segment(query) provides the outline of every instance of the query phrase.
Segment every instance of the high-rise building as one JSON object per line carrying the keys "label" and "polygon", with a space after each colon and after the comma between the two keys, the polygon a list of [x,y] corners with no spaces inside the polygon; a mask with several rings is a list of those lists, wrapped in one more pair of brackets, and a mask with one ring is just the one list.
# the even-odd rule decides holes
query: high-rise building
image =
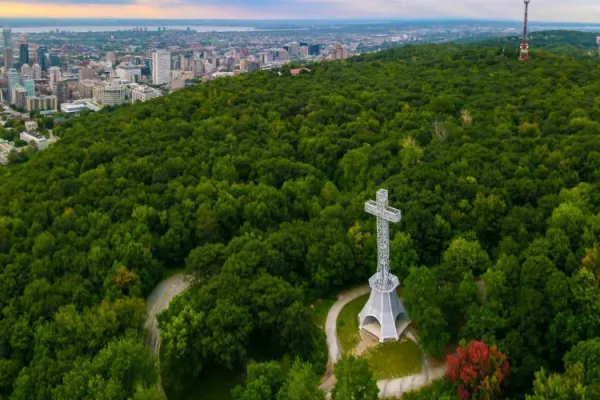
{"label": "high-rise building", "polygon": [[23,79],[28,78],[33,78],[33,68],[27,64],[23,64],[21,67],[21,72]]}
{"label": "high-rise building", "polygon": [[250,72],[259,71],[261,66],[260,62],[258,61],[249,60],[247,63],[247,71]]}
{"label": "high-rise building", "polygon": [[24,79],[23,81],[23,85],[27,91],[27,96],[35,96],[35,81],[32,79]]}
{"label": "high-rise building", "polygon": [[42,70],[40,65],[36,63],[31,67],[32,74],[32,78],[35,80],[37,80],[41,79],[41,75]]}
{"label": "high-rise building", "polygon": [[116,82],[107,82],[93,88],[93,97],[94,101],[103,106],[111,106],[121,104],[125,102],[125,95],[126,87]]}
{"label": "high-rise building", "polygon": [[189,58],[184,55],[185,54],[180,54],[179,57],[179,65],[181,70],[188,71],[190,63],[189,62]]}
{"label": "high-rise building", "polygon": [[57,98],[54,94],[50,96],[40,96],[42,97],[34,96],[28,96],[26,99],[26,110],[30,112],[38,110],[57,110],[58,106]]}
{"label": "high-rise building", "polygon": [[308,56],[308,47],[306,46],[301,46],[299,52],[299,57],[304,59],[305,58]]}
{"label": "high-rise building", "polygon": [[266,65],[271,63],[272,61],[272,56],[271,52],[263,52],[259,54],[260,57],[260,61],[262,65]]}
{"label": "high-rise building", "polygon": [[308,54],[312,56],[316,56],[320,55],[321,47],[319,44],[315,44],[308,46]]}
{"label": "high-rise building", "polygon": [[3,39],[4,47],[12,47],[12,32],[11,28],[7,27],[3,28]]}
{"label": "high-rise building", "polygon": [[12,101],[11,104],[13,104],[16,108],[25,109],[26,109],[26,107],[27,89],[20,85],[17,86],[13,88],[12,87],[12,92],[11,97]]}
{"label": "high-rise building", "polygon": [[58,54],[50,54],[50,65],[52,66],[59,67],[60,65],[60,58]]}
{"label": "high-rise building", "polygon": [[26,43],[21,43],[19,46],[19,60],[22,65],[28,64],[29,62],[29,45]]}
{"label": "high-rise building", "polygon": [[114,52],[107,52],[105,58],[105,62],[113,66],[116,64],[116,56]]}
{"label": "high-rise building", "polygon": [[70,97],[69,94],[69,89],[68,84],[65,80],[61,80],[57,82],[56,82],[54,86],[54,90],[57,97],[58,105],[68,102]]}
{"label": "high-rise building", "polygon": [[3,42],[4,48],[3,52],[4,62],[5,68],[8,69],[13,68],[14,62],[14,57],[12,41],[12,33],[11,28],[5,27],[7,28],[3,28]]}
{"label": "high-rise building", "polygon": [[47,71],[48,76],[50,81],[50,86],[54,91],[55,89],[55,83],[61,80],[61,71],[59,67],[49,67]]}
{"label": "high-rise building", "polygon": [[13,68],[14,64],[14,56],[13,49],[10,47],[5,47],[3,51],[4,59],[4,64],[7,69]]}
{"label": "high-rise building", "polygon": [[40,66],[42,71],[47,71],[47,69],[51,67],[51,65],[50,56],[47,48],[43,46],[38,47],[37,56],[37,62]]}
{"label": "high-rise building", "polygon": [[118,68],[116,69],[116,73],[120,80],[125,80],[131,82],[138,82],[141,78],[141,69],[140,67],[128,64],[120,64]]}
{"label": "high-rise building", "polygon": [[8,71],[8,100],[10,104],[13,104],[12,93],[13,88],[17,87],[20,83],[21,79],[21,74],[15,69],[13,68]]}
{"label": "high-rise building", "polygon": [[162,85],[170,83],[171,73],[171,53],[168,51],[160,50],[152,53],[152,80],[155,85]]}
{"label": "high-rise building", "polygon": [[79,80],[81,81],[89,79],[94,79],[96,75],[95,71],[92,69],[88,67],[80,67],[79,70]]}
{"label": "high-rise building", "polygon": [[293,59],[294,58],[298,58],[300,55],[300,47],[299,43],[295,42],[291,43],[287,46],[288,48],[289,57]]}
{"label": "high-rise building", "polygon": [[94,87],[98,84],[98,81],[90,80],[81,80],[78,85],[79,97],[81,99],[89,99],[93,97],[93,91]]}
{"label": "high-rise building", "polygon": [[332,59],[335,60],[343,60],[349,58],[351,55],[347,48],[344,47],[339,44],[337,44],[334,50],[331,55]]}

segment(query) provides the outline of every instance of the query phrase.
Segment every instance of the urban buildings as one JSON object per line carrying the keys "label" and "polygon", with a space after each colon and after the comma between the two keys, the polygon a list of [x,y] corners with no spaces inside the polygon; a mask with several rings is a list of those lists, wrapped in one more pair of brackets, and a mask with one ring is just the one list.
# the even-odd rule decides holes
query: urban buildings
{"label": "urban buildings", "polygon": [[[23,79],[23,85],[26,90],[27,90],[27,95],[30,96],[35,96],[35,81],[32,79]],[[25,76],[22,77],[25,78]]]}
{"label": "urban buildings", "polygon": [[171,76],[171,52],[162,50],[152,52],[152,80],[153,84],[157,85],[161,85],[170,84]]}
{"label": "urban buildings", "polygon": [[3,40],[4,48],[3,52],[5,69],[13,68],[14,64],[14,59],[12,39],[12,35],[11,28],[3,28]]}
{"label": "urban buildings", "polygon": [[81,98],[85,99],[94,97],[93,96],[93,90],[94,88],[99,82],[95,80],[87,79],[85,80],[80,80],[79,84],[78,85],[78,97]]}
{"label": "urban buildings", "polygon": [[60,104],[68,102],[69,98],[70,98],[69,93],[68,83],[64,80],[60,80],[54,84],[54,91],[57,97],[58,104],[61,105]]}
{"label": "urban buildings", "polygon": [[77,100],[72,103],[64,103],[60,105],[61,111],[67,114],[79,113],[85,110],[98,111],[101,109],[101,106],[87,99],[83,99],[81,100]]}
{"label": "urban buildings", "polygon": [[55,83],[61,80],[61,69],[58,67],[51,67],[47,69],[47,74],[50,82],[50,86],[54,91],[55,89]]}
{"label": "urban buildings", "polygon": [[51,66],[50,54],[48,50],[45,46],[40,46],[37,51],[37,62],[40,66],[42,71],[47,71]]}
{"label": "urban buildings", "polygon": [[11,100],[11,104],[13,104],[16,108],[24,110],[26,107],[27,89],[20,85],[13,88],[12,87]]}
{"label": "urban buildings", "polygon": [[93,88],[93,97],[94,101],[103,106],[112,106],[121,104],[125,102],[126,98],[126,87],[118,82],[103,82]]}
{"label": "urban buildings", "polygon": [[15,69],[13,68],[8,70],[8,87],[7,85],[8,90],[7,92],[8,96],[7,97],[10,104],[13,104],[12,94],[12,90],[18,86],[20,85],[21,78],[21,74]]}
{"label": "urban buildings", "polygon": [[118,68],[116,69],[116,73],[120,80],[131,82],[135,83],[141,81],[141,67],[129,64],[120,64]]}
{"label": "urban buildings", "polygon": [[105,62],[110,65],[113,66],[116,64],[116,57],[115,53],[111,51],[112,52],[107,52],[105,58]]}
{"label": "urban buildings", "polygon": [[28,96],[26,99],[26,107],[25,107],[28,112],[34,111],[47,110],[57,110],[58,106],[57,96],[53,95],[47,96]]}
{"label": "urban buildings", "polygon": [[131,94],[131,98],[132,102],[144,102],[151,99],[159,97],[162,95],[159,90],[145,85],[140,85],[132,89]]}
{"label": "urban buildings", "polygon": [[31,74],[32,75],[28,76],[35,80],[40,80],[42,76],[42,73],[41,68],[39,64],[36,63],[31,66]]}
{"label": "urban buildings", "polygon": [[43,136],[31,131],[25,131],[20,134],[21,140],[26,142],[31,145],[32,144],[39,150],[47,149],[48,143],[47,139]]}
{"label": "urban buildings", "polygon": [[19,62],[23,65],[25,65],[29,63],[29,45],[26,43],[21,43],[19,46]]}
{"label": "urban buildings", "polygon": [[96,77],[96,73],[92,68],[86,67],[83,67],[79,68],[79,80],[81,81],[90,79],[94,79]]}

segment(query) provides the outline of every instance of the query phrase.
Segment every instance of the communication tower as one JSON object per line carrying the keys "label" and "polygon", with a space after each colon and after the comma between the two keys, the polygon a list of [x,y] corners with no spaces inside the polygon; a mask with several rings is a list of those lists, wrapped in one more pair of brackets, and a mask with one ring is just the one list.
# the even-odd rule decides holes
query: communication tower
{"label": "communication tower", "polygon": [[529,50],[528,39],[528,7],[531,0],[524,0],[525,7],[524,22],[524,27],[523,40],[521,44],[520,50],[520,54],[519,61],[526,61],[529,59],[529,55],[528,48]]}

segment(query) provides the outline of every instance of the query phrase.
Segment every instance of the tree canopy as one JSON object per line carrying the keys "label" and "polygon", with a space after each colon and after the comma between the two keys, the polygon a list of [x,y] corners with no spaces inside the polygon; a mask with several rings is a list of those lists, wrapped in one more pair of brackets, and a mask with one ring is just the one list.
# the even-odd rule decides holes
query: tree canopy
{"label": "tree canopy", "polygon": [[[314,65],[310,72],[295,77],[263,71],[210,82],[144,103],[115,108],[67,120],[54,131],[62,139],[44,152],[32,153],[24,163],[0,170],[0,397],[20,400],[65,398],[93,387],[120,398],[149,396],[156,378],[149,371],[155,360],[141,353],[145,307],[143,299],[168,271],[185,267],[198,285],[174,301],[161,320],[164,383],[172,388],[214,366],[237,370],[253,360],[295,358],[310,362],[317,373],[324,369],[326,355],[323,335],[312,323],[307,305],[314,299],[366,280],[375,270],[375,220],[363,212],[363,205],[382,186],[390,191],[390,204],[403,210],[403,220],[391,228],[393,270],[403,279],[405,303],[426,350],[438,356],[459,340],[481,340],[505,354],[512,368],[506,395],[520,399],[530,391],[537,371],[561,372],[566,352],[600,335],[599,312],[600,240],[600,68],[597,58],[533,50],[530,62],[520,63],[500,46],[443,44],[403,47],[339,62]],[[587,379],[589,359],[577,356],[584,371],[574,368],[568,379]]]}

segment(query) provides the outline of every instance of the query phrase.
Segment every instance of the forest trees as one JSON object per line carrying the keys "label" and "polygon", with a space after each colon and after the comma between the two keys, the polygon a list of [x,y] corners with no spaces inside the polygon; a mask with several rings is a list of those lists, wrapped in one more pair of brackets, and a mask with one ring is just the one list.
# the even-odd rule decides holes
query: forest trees
{"label": "forest trees", "polygon": [[350,399],[361,400],[375,400],[379,398],[379,389],[366,359],[350,355],[344,357],[335,364],[335,374],[337,382],[332,393],[332,400],[338,400]]}
{"label": "forest trees", "polygon": [[480,341],[473,341],[464,346],[459,347],[455,355],[448,355],[448,369],[446,374],[449,380],[456,384],[460,398],[463,400],[476,399],[492,399],[501,398],[502,391],[507,381],[510,367],[506,356],[498,350],[496,346],[488,346],[484,343]]}
{"label": "forest trees", "polygon": [[[451,342],[479,340],[494,344],[511,359],[511,378],[504,394],[517,399],[531,392],[535,374],[544,365],[550,377],[563,370],[563,357],[580,343],[600,337],[597,303],[600,296],[600,201],[598,197],[600,154],[600,73],[596,59],[538,51],[526,65],[498,47],[446,44],[403,47],[350,59],[343,63],[321,63],[295,78],[263,71],[211,82],[147,102],[72,118],[55,129],[61,140],[46,151],[28,155],[21,164],[0,171],[0,398],[48,400],[84,390],[87,384],[133,398],[152,395],[152,376],[143,372],[154,360],[124,350],[120,342],[143,344],[144,298],[167,273],[185,267],[199,285],[174,301],[159,322],[163,336],[163,378],[168,390],[215,367],[242,371],[252,359],[300,358],[319,374],[326,359],[323,334],[313,325],[307,303],[368,279],[375,265],[375,221],[363,212],[364,203],[380,186],[389,189],[391,202],[403,210],[403,220],[392,228],[393,268],[402,279],[405,303],[427,353],[442,356]],[[559,36],[580,47],[578,34],[555,32],[542,39],[544,44]],[[583,357],[580,364],[568,378],[585,380],[589,362]],[[123,365],[135,358],[144,369],[132,372]],[[87,372],[80,381],[73,375],[79,368]],[[309,373],[299,367],[296,382]],[[135,378],[135,383],[124,378],[123,370]],[[89,377],[102,372],[103,381]],[[468,123],[461,110],[469,110]]]}

